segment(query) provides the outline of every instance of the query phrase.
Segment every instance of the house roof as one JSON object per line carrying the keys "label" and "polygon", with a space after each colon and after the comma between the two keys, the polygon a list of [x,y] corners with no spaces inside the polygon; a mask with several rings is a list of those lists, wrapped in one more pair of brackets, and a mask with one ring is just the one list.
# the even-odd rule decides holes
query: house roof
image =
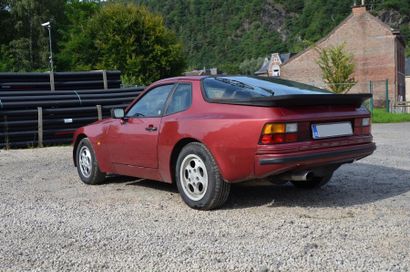
{"label": "house roof", "polygon": [[283,53],[279,54],[279,55],[282,62],[282,64],[286,63],[291,57],[295,55],[295,53]]}
{"label": "house roof", "polygon": [[267,58],[265,58],[263,63],[261,67],[260,67],[258,71],[255,72],[256,75],[266,74],[268,73],[269,65],[269,59]]}
{"label": "house roof", "polygon": [[405,63],[405,74],[406,76],[410,76],[410,58],[406,58]]}
{"label": "house roof", "polygon": [[[272,60],[266,57],[263,63],[259,69],[259,70],[255,72],[256,75],[267,74],[268,72],[270,63]],[[284,64],[296,53],[280,53],[279,56],[281,60],[282,64]]]}

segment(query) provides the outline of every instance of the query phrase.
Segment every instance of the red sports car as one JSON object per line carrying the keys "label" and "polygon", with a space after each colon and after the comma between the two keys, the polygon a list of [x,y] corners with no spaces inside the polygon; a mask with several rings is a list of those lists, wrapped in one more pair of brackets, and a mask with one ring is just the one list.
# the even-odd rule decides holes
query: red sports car
{"label": "red sports car", "polygon": [[218,208],[225,203],[229,195],[231,183],[255,179],[268,179],[274,182],[290,182],[299,188],[317,188],[327,183],[335,170],[343,164],[353,162],[372,154],[375,149],[370,129],[370,114],[362,104],[371,96],[367,94],[334,94],[327,91],[299,83],[277,79],[236,76],[204,76],[200,77],[178,77],[161,80],[149,86],[125,109],[113,109],[111,118],[78,129],[74,136],[74,162],[82,181],[88,184],[98,184],[104,181],[107,174],[118,174],[171,183],[175,182],[183,200],[192,208],[206,210]]}

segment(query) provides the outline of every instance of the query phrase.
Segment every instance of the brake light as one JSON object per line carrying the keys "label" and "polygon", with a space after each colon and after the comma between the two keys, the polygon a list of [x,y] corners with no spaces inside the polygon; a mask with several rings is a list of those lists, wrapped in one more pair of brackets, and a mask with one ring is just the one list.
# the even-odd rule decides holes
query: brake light
{"label": "brake light", "polygon": [[358,118],[360,119],[356,119],[355,126],[357,136],[358,135],[369,135],[371,132],[371,119],[369,118]]}
{"label": "brake light", "polygon": [[260,144],[268,145],[269,144],[274,144],[289,143],[298,141],[298,123],[269,123],[264,125],[260,141]]}

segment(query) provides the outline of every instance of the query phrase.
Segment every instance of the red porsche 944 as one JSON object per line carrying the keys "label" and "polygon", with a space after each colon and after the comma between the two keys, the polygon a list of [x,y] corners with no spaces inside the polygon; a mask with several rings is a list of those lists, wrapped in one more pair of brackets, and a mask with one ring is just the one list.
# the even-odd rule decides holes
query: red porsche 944
{"label": "red porsche 944", "polygon": [[184,202],[192,208],[207,210],[221,207],[229,197],[231,183],[257,179],[268,179],[274,182],[291,182],[294,186],[302,188],[317,188],[329,182],[333,174],[342,164],[351,163],[372,154],[376,147],[372,139],[370,114],[363,104],[371,95],[365,94],[336,94],[307,85],[284,80],[241,76],[205,76],[201,77],[178,77],[161,80],[149,86],[125,109],[112,109],[112,117],[78,129],[74,136],[74,162],[82,182],[89,184],[101,184],[108,174],[118,174],[171,183],[175,182]]}

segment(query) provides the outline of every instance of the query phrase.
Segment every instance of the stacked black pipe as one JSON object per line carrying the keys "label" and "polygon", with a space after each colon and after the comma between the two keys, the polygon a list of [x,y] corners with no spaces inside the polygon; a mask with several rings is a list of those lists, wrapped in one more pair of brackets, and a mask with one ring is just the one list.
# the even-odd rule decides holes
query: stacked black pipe
{"label": "stacked black pipe", "polygon": [[[101,107],[101,114],[103,118],[109,117],[111,109],[115,107],[125,107],[144,89],[140,88],[88,89],[78,89],[70,88],[73,90],[59,90],[55,91],[45,90],[3,90],[0,89],[0,148],[37,147],[39,134],[39,107],[41,108],[42,114],[42,126],[43,144],[46,145],[71,143],[74,131],[78,128],[98,120],[98,108]],[[81,80],[81,74],[76,77],[72,77]]]}
{"label": "stacked black pipe", "polygon": [[40,90],[82,90],[97,89],[116,88],[120,88],[121,82],[120,75],[122,74],[118,71],[90,71],[88,72],[57,72],[53,73],[54,77],[54,88],[52,88],[52,81],[48,72],[44,73],[0,73],[0,91],[17,91]]}

